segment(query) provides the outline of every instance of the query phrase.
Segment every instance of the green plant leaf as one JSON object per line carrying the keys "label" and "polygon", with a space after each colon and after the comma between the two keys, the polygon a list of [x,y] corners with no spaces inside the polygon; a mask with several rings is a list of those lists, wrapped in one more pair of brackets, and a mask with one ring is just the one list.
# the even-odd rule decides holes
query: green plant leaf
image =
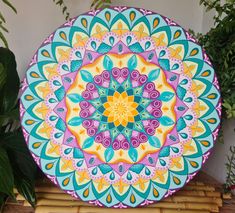
{"label": "green plant leaf", "polygon": [[31,205],[33,207],[35,207],[36,202],[35,185],[34,183],[33,183],[29,180],[22,177],[18,176],[18,178],[16,178],[15,184],[18,191]]}
{"label": "green plant leaf", "polygon": [[0,39],[3,43],[5,47],[8,47],[8,43],[3,33],[0,31]]}
{"label": "green plant leaf", "polygon": [[1,19],[4,24],[6,21],[4,17],[0,11],[0,21]]}
{"label": "green plant leaf", "polygon": [[3,148],[7,151],[10,162],[14,170],[13,172],[18,168],[22,175],[26,177],[30,180],[34,180],[36,176],[37,168],[36,164],[31,156],[24,139],[21,129],[18,129],[13,132],[6,133],[2,135],[1,134],[2,144]]}
{"label": "green plant leaf", "polygon": [[2,0],[3,4],[4,3],[9,7],[16,13],[17,13],[17,11],[15,7],[11,4],[12,3],[7,0]]}
{"label": "green plant leaf", "polygon": [[4,83],[1,87],[0,94],[1,94],[0,99],[0,114],[3,115],[7,112],[9,112],[15,107],[19,90],[20,83],[18,74],[16,68],[16,63],[14,54],[8,49],[0,47],[0,63],[2,64],[3,68],[1,68],[1,70],[0,74],[1,74],[0,78],[5,78]]}
{"label": "green plant leaf", "polygon": [[13,189],[14,185],[14,180],[12,168],[7,154],[6,150],[1,147],[0,148],[0,192],[1,192],[8,195],[12,197],[14,197]]}

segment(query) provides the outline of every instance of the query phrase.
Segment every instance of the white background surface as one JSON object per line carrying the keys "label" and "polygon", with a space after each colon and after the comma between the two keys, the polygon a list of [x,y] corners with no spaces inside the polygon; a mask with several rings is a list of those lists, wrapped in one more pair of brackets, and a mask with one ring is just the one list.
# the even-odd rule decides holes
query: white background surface
{"label": "white background surface", "polygon": [[[10,49],[15,53],[17,61],[19,74],[22,79],[28,64],[35,51],[46,37],[65,21],[60,8],[54,4],[52,0],[10,0],[18,10],[18,14],[16,15],[8,8],[1,4],[0,5],[2,11],[7,21],[7,27],[10,33],[6,35],[8,40]],[[113,0],[113,5],[121,5],[141,7],[147,9],[157,12],[172,19],[186,29],[190,28],[197,32],[207,32],[213,24],[212,16],[213,12],[205,14],[203,6],[199,6],[199,0]],[[235,126],[235,122],[225,122],[225,144],[217,144],[210,158],[205,165],[205,171],[221,182],[225,182],[225,165],[226,157],[230,144],[235,144],[235,135],[233,131],[232,124]],[[91,2],[91,0],[65,0],[72,17],[76,16],[89,10]]]}

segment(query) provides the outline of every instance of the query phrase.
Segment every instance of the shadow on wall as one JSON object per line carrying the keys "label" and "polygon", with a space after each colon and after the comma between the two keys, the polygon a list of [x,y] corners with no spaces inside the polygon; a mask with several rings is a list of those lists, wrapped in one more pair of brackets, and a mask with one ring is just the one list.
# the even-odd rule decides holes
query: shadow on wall
{"label": "shadow on wall", "polygon": [[217,180],[222,183],[225,183],[226,179],[226,168],[225,163],[227,163],[227,156],[229,152],[229,149],[231,145],[235,145],[235,133],[234,128],[235,124],[235,120],[226,120],[223,125],[224,143],[221,143],[217,141],[213,150],[202,170],[213,177]]}

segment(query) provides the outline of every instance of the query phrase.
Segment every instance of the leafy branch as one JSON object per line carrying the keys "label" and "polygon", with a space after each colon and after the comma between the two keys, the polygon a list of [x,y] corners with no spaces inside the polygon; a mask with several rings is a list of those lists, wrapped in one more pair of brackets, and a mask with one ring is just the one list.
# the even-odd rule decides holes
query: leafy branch
{"label": "leafy branch", "polygon": [[68,20],[70,16],[70,13],[68,12],[68,8],[65,3],[64,0],[53,0],[53,2],[57,5],[58,5],[62,8],[62,12],[65,16],[65,19]]}
{"label": "leafy branch", "polygon": [[220,85],[221,92],[223,100],[222,107],[223,105],[223,113],[222,118],[225,119],[235,118],[235,0],[226,0],[225,4],[221,5],[220,0],[201,0],[200,3],[205,6],[207,11],[213,9],[217,12],[214,17],[215,23],[215,27],[213,28],[207,33],[205,35],[201,34],[195,34],[199,42],[204,48],[209,56],[212,62],[216,72]]}
{"label": "leafy branch", "polygon": [[235,146],[231,146],[230,149],[231,156],[227,156],[227,160],[228,162],[226,163],[227,173],[226,184],[225,186],[228,191],[232,186],[234,186],[235,184]]}
{"label": "leafy branch", "polygon": [[93,0],[92,4],[91,5],[91,9],[96,9],[94,10],[106,8],[110,6],[111,4],[111,0]]}
{"label": "leafy branch", "polygon": [[[0,42],[1,40],[5,47],[8,47],[8,43],[5,37],[4,33],[8,33],[8,30],[5,25],[6,24],[6,20],[3,15],[0,9]],[[16,13],[17,13],[17,11],[13,5],[7,0],[0,0],[0,2],[1,2],[7,6],[13,11]]]}
{"label": "leafy branch", "polygon": [[[102,9],[106,8],[110,6],[112,2],[111,0],[93,0],[91,4],[91,7],[89,8],[97,10],[98,9]],[[65,0],[53,0],[53,2],[57,5],[58,5],[62,8],[62,12],[65,16],[65,18],[67,21],[70,17],[70,13],[68,12],[68,8],[65,2],[63,1]]]}

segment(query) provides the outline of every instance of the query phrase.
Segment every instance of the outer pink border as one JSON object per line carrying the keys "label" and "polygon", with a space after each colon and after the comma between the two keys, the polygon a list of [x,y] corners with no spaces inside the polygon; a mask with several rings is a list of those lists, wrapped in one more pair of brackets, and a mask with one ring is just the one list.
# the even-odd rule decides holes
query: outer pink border
{"label": "outer pink border", "polygon": [[[110,8],[121,12],[125,10],[133,8],[145,15],[149,12],[156,15],[160,15],[168,24],[170,26],[177,26],[181,28],[187,36],[187,39],[191,41],[200,46],[196,39],[191,36],[188,31],[187,31],[171,19],[168,18],[158,13],[145,9],[136,7],[118,6],[112,6]],[[36,63],[37,55],[39,49],[49,43],[51,43],[51,39],[57,31],[60,28],[68,26],[72,26],[73,22],[81,15],[89,15],[94,16],[103,10],[97,9],[99,10],[92,10],[81,14],[71,19],[56,29],[53,33],[48,36],[36,51],[27,68],[27,70],[34,64]],[[162,199],[167,198],[181,189],[195,177],[205,163],[209,156],[214,146],[202,156],[203,160],[200,169],[192,174],[188,174],[188,177],[184,185],[180,188],[173,190],[169,189]],[[55,176],[46,175],[52,182],[54,184],[60,188],[61,190],[75,198],[83,201],[75,192],[76,191],[70,191],[61,189],[59,184],[57,181]],[[220,123],[216,129],[212,133],[214,140],[213,142],[214,144],[218,136],[219,131],[221,127],[221,123]],[[221,116],[222,108],[221,110],[222,101],[221,96],[216,109],[219,115],[220,121],[221,122]],[[210,65],[212,64],[203,47],[202,46],[202,50],[204,61]],[[23,79],[24,79],[22,83],[23,85],[20,90],[19,94],[22,95],[25,90],[25,85],[29,86],[26,81],[26,73]],[[159,202],[160,201],[152,201],[146,200],[136,207],[142,207],[151,204]],[[92,201],[84,201],[85,202],[101,207],[104,207],[109,208],[105,206],[97,200]],[[25,111],[23,107],[22,101],[20,99],[20,120],[22,124],[22,118]],[[40,158],[35,155],[29,150],[35,161],[41,170]],[[23,126],[21,126],[24,137],[28,146],[28,135],[29,135],[26,131]],[[117,205],[110,208],[134,208],[130,206],[126,206],[121,203]],[[220,87],[217,79],[216,72],[213,83],[220,92]]]}

